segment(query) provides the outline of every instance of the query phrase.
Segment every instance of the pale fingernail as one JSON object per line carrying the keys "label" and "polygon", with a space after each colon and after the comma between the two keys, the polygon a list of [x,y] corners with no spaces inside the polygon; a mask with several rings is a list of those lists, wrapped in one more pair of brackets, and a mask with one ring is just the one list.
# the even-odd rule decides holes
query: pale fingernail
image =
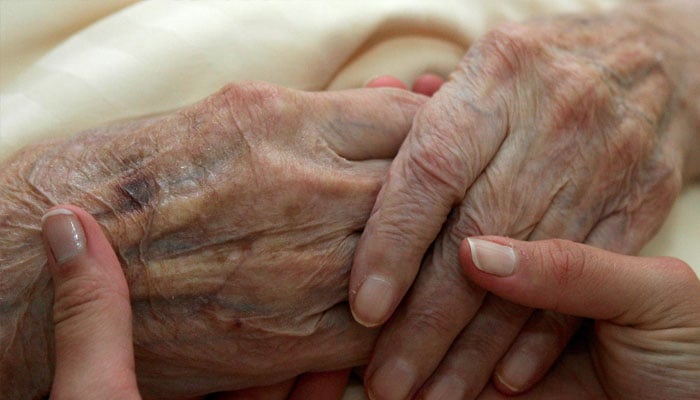
{"label": "pale fingernail", "polygon": [[516,256],[514,249],[508,246],[502,245],[489,241],[473,238],[468,238],[469,245],[471,250],[472,258],[475,265],[478,269],[487,273],[503,277],[510,276],[515,272]]}
{"label": "pale fingernail", "polygon": [[66,209],[55,209],[45,214],[42,218],[42,229],[52,253],[58,266],[72,259],[83,252],[86,247],[85,235],[82,226],[74,213]]}
{"label": "pale fingernail", "polygon": [[395,290],[393,285],[387,279],[377,276],[369,276],[362,284],[356,295],[354,303],[353,311],[356,321],[365,326],[370,327],[381,324],[388,316],[394,301]]}
{"label": "pale fingernail", "polygon": [[378,369],[370,379],[369,393],[371,399],[396,400],[407,398],[411,391],[416,378],[416,371],[409,363],[401,359],[398,359],[393,361],[389,361]]}
{"label": "pale fingernail", "polygon": [[464,382],[458,379],[450,377],[443,377],[431,385],[425,396],[425,400],[442,400],[459,399],[464,397]]}
{"label": "pale fingernail", "polygon": [[498,380],[511,391],[515,393],[519,393],[527,386],[528,382],[536,371],[537,366],[532,360],[532,355],[522,351],[516,351],[509,356],[505,361],[502,368],[495,375]]}

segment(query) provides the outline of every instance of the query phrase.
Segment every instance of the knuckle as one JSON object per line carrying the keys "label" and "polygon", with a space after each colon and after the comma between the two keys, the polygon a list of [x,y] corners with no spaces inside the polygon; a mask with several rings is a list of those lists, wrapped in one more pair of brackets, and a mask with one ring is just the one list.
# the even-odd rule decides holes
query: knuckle
{"label": "knuckle", "polygon": [[228,84],[217,92],[204,101],[206,111],[219,117],[226,126],[236,126],[243,134],[247,131],[264,132],[274,132],[274,129],[259,129],[259,127],[268,128],[279,122],[291,110],[290,101],[293,91],[265,82],[244,82]]}
{"label": "knuckle", "polygon": [[518,74],[529,64],[532,57],[540,53],[542,49],[541,45],[534,38],[530,29],[526,26],[518,23],[509,22],[503,24],[488,32],[483,39],[478,45],[482,47],[479,49],[488,56],[492,57],[493,62],[489,63],[493,70],[488,72],[494,73],[498,76],[506,79],[510,79]]}
{"label": "knuckle", "polygon": [[543,77],[546,90],[551,96],[547,114],[550,118],[544,122],[550,126],[551,132],[558,134],[568,134],[572,131],[585,135],[594,135],[599,133],[603,127],[599,124],[607,124],[615,119],[614,115],[616,108],[613,103],[614,97],[601,72],[597,69],[579,62],[562,62],[563,65],[548,65],[548,73]]}
{"label": "knuckle", "polygon": [[661,154],[655,149],[650,150],[653,154],[642,163],[637,175],[637,181],[642,187],[644,195],[653,195],[657,202],[654,206],[666,209],[670,207],[681,191],[683,184],[682,168],[678,168],[677,159],[667,154]]}
{"label": "knuckle", "polygon": [[232,104],[240,104],[244,105],[251,104],[265,104],[269,102],[274,103],[275,100],[282,98],[287,90],[283,88],[267,82],[243,82],[239,83],[233,83],[225,85],[215,96],[220,96],[225,98]]}
{"label": "knuckle", "polygon": [[681,283],[686,283],[693,282],[699,278],[691,266],[682,260],[672,257],[657,257],[652,260],[663,268],[665,273],[669,274],[668,281],[671,281]]}
{"label": "knuckle", "polygon": [[[656,280],[656,290],[660,293],[665,293],[662,303],[665,303],[669,307],[676,307],[679,309],[687,309],[684,315],[700,315],[700,305],[692,300],[700,290],[700,273],[694,271],[692,267],[685,262],[679,259],[671,257],[656,257],[648,260],[653,271],[654,267],[659,275]],[[662,285],[666,289],[661,289]]]}
{"label": "knuckle", "polygon": [[386,92],[391,99],[391,103],[395,105],[397,109],[404,117],[408,122],[412,121],[416,113],[421,106],[427,102],[427,97],[405,90],[393,90]]}
{"label": "knuckle", "polygon": [[[499,191],[488,188],[485,190],[478,190],[478,197],[474,197],[470,191],[458,210],[452,214],[452,217],[448,222],[452,239],[459,246],[464,238],[471,236],[497,235],[509,231],[510,227],[509,213],[493,213],[491,207],[499,201],[496,195],[493,195]],[[482,189],[477,182],[471,189]]]}
{"label": "knuckle", "polygon": [[106,309],[117,300],[116,293],[109,288],[94,277],[85,277],[81,276],[71,278],[56,288],[53,316],[55,325],[63,324],[80,316]]}
{"label": "knuckle", "polygon": [[[441,218],[436,216],[449,213],[449,202],[455,202],[454,197],[444,192],[439,192],[433,189],[435,183],[424,179],[417,180],[415,175],[408,173],[402,167],[398,171],[392,168],[377,201],[382,206],[373,208],[368,224],[369,230],[372,234],[400,247],[412,255],[416,252],[423,254],[435,237],[441,224]],[[412,245],[407,246],[407,242]]]}
{"label": "knuckle", "polygon": [[565,288],[580,278],[583,274],[585,267],[585,255],[574,242],[568,240],[558,239],[549,240],[547,245],[541,247],[540,259],[543,263],[542,268],[549,269],[552,275],[560,287]]}
{"label": "knuckle", "polygon": [[480,332],[470,331],[468,336],[465,336],[460,344],[463,348],[465,352],[469,353],[469,359],[477,361],[481,363],[492,363],[493,361],[494,355],[502,353],[504,349],[502,341],[498,339],[498,335],[494,335],[493,332]]}
{"label": "knuckle", "polygon": [[668,269],[685,273],[694,273],[689,265],[684,261],[677,258],[671,257],[658,257],[657,260],[662,266]]}
{"label": "knuckle", "polygon": [[[408,217],[406,214],[416,214],[410,213],[405,213],[406,209],[402,211],[394,213],[391,225],[380,223],[376,229],[377,236],[380,236],[389,243],[397,246],[401,245],[402,247],[406,242],[408,238],[412,243],[414,239],[420,241],[428,240],[424,231],[415,225],[413,218]],[[380,250],[384,251],[385,249]]]}
{"label": "knuckle", "polygon": [[494,362],[493,357],[502,353],[511,343],[503,339],[518,332],[531,313],[529,308],[511,303],[494,296],[489,296],[480,310],[481,320],[471,329],[465,329],[460,340],[460,347],[471,354],[471,358],[477,358],[486,362]]}
{"label": "knuckle", "polygon": [[459,198],[463,197],[465,190],[463,158],[456,150],[456,146],[450,145],[451,140],[441,137],[446,135],[434,134],[429,135],[422,135],[416,142],[416,146],[412,146],[407,154],[407,159],[401,172],[412,184],[432,190],[436,190],[438,195],[448,195],[454,202]]}
{"label": "knuckle", "polygon": [[427,338],[438,338],[451,337],[462,327],[457,325],[456,321],[450,310],[439,308],[425,307],[422,309],[412,309],[407,320],[411,322],[410,331],[416,332],[419,336]]}

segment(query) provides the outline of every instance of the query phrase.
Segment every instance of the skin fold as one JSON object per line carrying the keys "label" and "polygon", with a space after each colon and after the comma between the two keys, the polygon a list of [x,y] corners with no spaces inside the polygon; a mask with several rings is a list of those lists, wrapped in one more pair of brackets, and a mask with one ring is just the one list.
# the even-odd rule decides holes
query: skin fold
{"label": "skin fold", "polygon": [[104,229],[122,265],[130,289],[137,377],[142,395],[172,398],[283,382],[306,371],[334,370],[366,363],[377,332],[353,322],[347,303],[347,285],[352,254],[393,156],[409,129],[414,112],[425,98],[410,92],[390,89],[369,89],[343,92],[303,93],[256,82],[229,86],[201,102],[169,114],[91,130],[64,141],[43,142],[20,151],[0,167],[0,354],[0,377],[10,399],[36,398],[48,394],[53,366],[51,300],[53,295],[40,235],[40,216],[54,204],[73,204],[88,211]]}
{"label": "skin fold", "polygon": [[699,3],[690,0],[631,3],[607,14],[553,16],[500,26],[475,42],[450,78],[418,112],[409,135],[393,163],[356,251],[349,293],[355,319],[368,326],[386,323],[365,376],[373,399],[431,398],[437,387],[453,387],[452,398],[475,398],[492,378],[501,390],[512,393],[527,390],[545,374],[580,324],[580,320],[550,311],[539,313],[492,296],[472,283],[460,269],[456,254],[463,237],[478,235],[501,235],[523,240],[563,238],[626,254],[637,253],[663,223],[684,182],[700,177],[700,62]]}

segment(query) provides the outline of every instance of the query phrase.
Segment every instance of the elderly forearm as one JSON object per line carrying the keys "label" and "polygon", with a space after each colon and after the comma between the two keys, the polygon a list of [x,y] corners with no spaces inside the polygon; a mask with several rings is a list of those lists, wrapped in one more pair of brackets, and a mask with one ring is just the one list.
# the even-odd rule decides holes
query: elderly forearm
{"label": "elderly forearm", "polygon": [[36,394],[12,393],[9,398],[23,398],[46,394],[50,380],[50,323],[51,290],[39,228],[41,215],[51,206],[63,203],[75,204],[91,213],[104,229],[121,262],[131,291],[137,377],[143,395],[190,396],[278,382],[310,370],[332,370],[355,366],[367,360],[377,332],[354,323],[347,307],[347,279],[353,251],[389,165],[385,158],[396,152],[422,98],[405,91],[359,91],[305,94],[264,84],[231,85],[201,102],[171,114],[89,131],[70,139],[36,145],[17,155],[0,170],[0,249],[2,253],[0,307],[1,350],[14,356],[0,361],[0,378],[19,389],[36,388]]}

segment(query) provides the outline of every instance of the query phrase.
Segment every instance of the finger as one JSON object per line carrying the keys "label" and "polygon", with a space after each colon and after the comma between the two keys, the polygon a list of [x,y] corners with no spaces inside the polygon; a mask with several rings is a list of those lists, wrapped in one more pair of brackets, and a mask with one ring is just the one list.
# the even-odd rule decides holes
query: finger
{"label": "finger", "polygon": [[494,296],[487,296],[479,312],[454,342],[449,351],[429,380],[422,387],[417,398],[436,399],[466,399],[475,398],[489,381],[494,367],[502,355],[518,334],[532,312],[529,308],[518,306]]}
{"label": "finger", "polygon": [[494,382],[498,389],[507,394],[518,394],[528,390],[542,379],[559,357],[573,335],[581,324],[581,319],[549,311],[536,310],[527,322],[505,355],[493,370]]}
{"label": "finger", "polygon": [[419,106],[423,104],[427,98],[407,91],[388,88],[380,89],[362,89],[316,93],[307,93],[308,96],[314,96],[307,107],[307,114],[316,114],[319,118],[310,118],[315,123],[320,120],[325,122],[322,133],[328,144],[340,156],[350,160],[389,159],[394,157],[410,129],[413,118]]}
{"label": "finger", "polygon": [[[507,353],[495,368],[493,380],[495,387],[504,393],[512,395],[528,391],[541,380],[556,361],[582,322],[579,318],[548,311],[537,310],[533,315]],[[625,234],[619,228],[626,225],[620,218],[608,218],[595,225],[599,213],[592,210],[583,212],[570,208],[560,207],[563,211],[549,211],[539,222],[527,240],[534,241],[548,239],[553,237],[580,238],[580,232],[590,231],[586,239],[587,244],[617,252],[628,253],[622,249],[628,249],[631,244],[637,242],[629,235],[635,235],[636,230],[630,230]],[[585,193],[569,194],[562,192],[562,197],[584,199]],[[608,229],[614,229],[616,235],[609,235]],[[577,218],[570,217],[578,214]]]}
{"label": "finger", "polygon": [[700,282],[692,270],[683,261],[667,258],[643,258],[620,255],[589,246],[561,240],[549,240],[534,242],[524,242],[498,237],[474,237],[463,241],[460,251],[460,261],[467,274],[477,284],[501,297],[526,306],[551,310],[580,317],[608,320],[619,325],[641,324],[649,328],[667,323],[673,325],[679,322],[677,317],[660,311],[672,307],[678,307],[688,311],[691,318],[698,314],[698,305],[689,306],[689,301],[695,301]]}
{"label": "finger", "polygon": [[365,86],[371,88],[390,87],[400,89],[407,90],[408,88],[401,80],[395,77],[391,76],[380,76],[375,78],[370,79]]}
{"label": "finger", "polygon": [[445,81],[445,79],[438,75],[432,74],[424,74],[416,78],[412,86],[412,91],[429,97],[432,97],[434,93],[438,91]]}
{"label": "finger", "polygon": [[[449,358],[453,352],[469,355],[470,359],[478,359],[480,364],[494,366],[506,351],[515,336],[530,315],[529,311],[521,316],[522,306],[481,306],[486,292],[471,283],[462,272],[457,256],[462,235],[452,233],[465,225],[466,214],[455,211],[421,268],[421,272],[405,300],[383,330],[368,368],[369,391],[378,399],[393,398],[408,398],[417,390],[441,363],[447,353]],[[461,388],[467,392],[478,391],[489,379],[492,367],[487,372],[459,378],[464,382]],[[495,323],[488,327],[483,323],[478,323],[472,328],[473,320],[500,321],[498,337],[492,335]],[[490,342],[494,344],[469,348],[461,348],[476,343],[485,344]],[[453,344],[458,336],[458,344],[456,348]],[[507,338],[506,343],[500,343],[503,338]],[[509,318],[501,318],[505,314]]]}
{"label": "finger", "polygon": [[341,399],[349,380],[351,370],[347,369],[346,370],[332,371],[305,374],[298,378],[289,400],[324,400]]}
{"label": "finger", "polygon": [[504,394],[494,385],[488,385],[477,398],[481,400],[492,400],[497,399],[501,400],[530,399],[538,400],[543,399],[590,399],[607,398],[608,396],[601,386],[589,349],[586,335],[577,335],[568,346],[566,351],[557,361],[554,366],[542,380],[529,391],[515,395]]}
{"label": "finger", "polygon": [[[495,386],[504,393],[513,395],[527,391],[542,379],[559,357],[574,333],[575,333],[582,322],[579,318],[565,315],[547,310],[536,310],[493,371],[493,381]],[[533,229],[528,237],[529,241],[557,237],[571,239],[578,241],[585,239],[585,233],[591,231],[599,214],[575,204],[571,204],[570,198],[582,199],[586,195],[579,193],[571,193],[570,187],[558,190],[547,211]]]}
{"label": "finger", "polygon": [[49,269],[52,276],[54,288],[54,304],[53,311],[56,357],[56,368],[52,391],[52,399],[73,398],[96,399],[110,398],[117,394],[125,398],[139,398],[134,369],[130,302],[128,287],[119,263],[108,241],[97,222],[86,211],[70,206],[60,206],[52,209],[44,215],[42,225],[43,236],[48,250]]}
{"label": "finger", "polygon": [[426,251],[435,239],[452,207],[461,201],[468,187],[492,157],[506,134],[504,119],[490,111],[481,110],[460,87],[457,94],[443,89],[417,113],[413,127],[396,159],[392,163],[387,179],[380,192],[355,254],[351,275],[349,296],[354,318],[365,326],[375,326],[385,322],[394,310],[414,279]]}
{"label": "finger", "polygon": [[[365,384],[372,399],[409,399],[435,369],[467,322],[472,319],[481,305],[485,292],[477,288],[471,288],[456,268],[445,271],[435,271],[432,264],[426,264],[411,291],[382,331],[365,374]],[[436,282],[434,278],[440,274],[440,280]]]}

